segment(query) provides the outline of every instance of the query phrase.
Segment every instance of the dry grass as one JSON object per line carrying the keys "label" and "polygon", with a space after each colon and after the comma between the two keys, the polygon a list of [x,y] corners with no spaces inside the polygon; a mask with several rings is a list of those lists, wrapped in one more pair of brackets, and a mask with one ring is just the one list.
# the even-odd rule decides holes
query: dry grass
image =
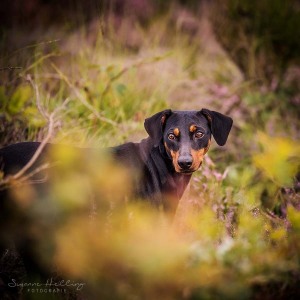
{"label": "dry grass", "polygon": [[[213,145],[200,171],[195,174],[190,187],[181,202],[175,219],[172,223],[163,216],[133,205],[123,206],[118,202],[126,186],[122,184],[122,170],[109,168],[101,158],[80,157],[64,149],[56,149],[66,163],[54,180],[49,194],[43,196],[43,202],[37,201],[38,194],[26,185],[15,193],[16,203],[30,205],[24,213],[30,225],[23,232],[32,234],[37,244],[36,251],[42,260],[58,264],[62,276],[87,282],[86,297],[110,299],[128,299],[143,297],[147,299],[182,299],[225,298],[232,299],[251,298],[254,286],[268,288],[274,281],[282,283],[286,280],[292,284],[299,273],[298,255],[299,251],[299,212],[290,207],[298,207],[299,197],[292,185],[283,191],[282,186],[291,181],[279,182],[273,178],[293,177],[296,169],[291,166],[299,163],[299,155],[289,150],[297,146],[295,139],[299,136],[299,123],[295,111],[289,108],[288,94],[253,87],[252,81],[244,81],[242,76],[216,41],[204,9],[200,16],[174,6],[172,11],[155,19],[145,26],[133,19],[111,15],[106,19],[96,19],[72,31],[51,25],[46,31],[38,28],[30,33],[20,30],[15,36],[13,31],[8,34],[18,50],[2,57],[1,65],[23,68],[1,71],[1,145],[23,140],[51,141],[60,144],[102,147],[116,145],[126,141],[137,141],[145,137],[143,119],[164,108],[198,110],[204,107],[229,114],[234,120],[234,126],[227,145],[222,148]],[[284,167],[271,169],[271,174],[264,171],[271,161]],[[48,131],[43,116],[54,125],[56,134]],[[259,154],[263,157],[258,163],[253,157]],[[93,174],[92,181],[87,180],[85,173]],[[34,89],[28,89],[28,75]],[[270,150],[266,144],[278,145]],[[256,134],[260,130],[266,134]],[[91,198],[91,190],[96,196]]]}

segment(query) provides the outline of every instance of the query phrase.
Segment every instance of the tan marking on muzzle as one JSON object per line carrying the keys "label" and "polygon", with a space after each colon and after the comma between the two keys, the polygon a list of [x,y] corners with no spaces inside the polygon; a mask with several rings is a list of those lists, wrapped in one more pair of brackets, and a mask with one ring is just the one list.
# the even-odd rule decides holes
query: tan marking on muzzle
{"label": "tan marking on muzzle", "polygon": [[172,159],[172,162],[176,172],[180,172],[181,169],[178,164],[179,151],[176,151],[169,149],[166,143],[164,143],[165,148],[166,150],[170,155]]}
{"label": "tan marking on muzzle", "polygon": [[191,125],[189,129],[190,132],[192,133],[196,131],[197,129],[196,125]]}
{"label": "tan marking on muzzle", "polygon": [[193,158],[193,163],[191,167],[192,172],[193,171],[196,171],[201,165],[203,161],[204,156],[207,152],[209,149],[211,142],[211,140],[209,140],[208,145],[206,147],[199,150],[197,150],[191,149],[191,154]]}
{"label": "tan marking on muzzle", "polygon": [[201,166],[203,159],[203,158],[205,154],[205,148],[201,148],[203,149],[197,150],[191,149],[191,154],[193,158],[193,162],[191,167],[191,171],[195,171]]}
{"label": "tan marking on muzzle", "polygon": [[204,155],[207,153],[210,147],[211,143],[211,139],[209,139],[207,147],[204,148]]}

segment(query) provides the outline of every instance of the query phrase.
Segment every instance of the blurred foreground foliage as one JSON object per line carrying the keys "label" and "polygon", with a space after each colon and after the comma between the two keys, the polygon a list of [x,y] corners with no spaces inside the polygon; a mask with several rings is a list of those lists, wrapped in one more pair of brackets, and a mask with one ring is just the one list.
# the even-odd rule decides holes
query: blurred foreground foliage
{"label": "blurred foreground foliage", "polygon": [[[299,156],[285,139],[269,137],[261,133],[258,139],[263,147],[254,157],[254,165],[244,168],[229,168],[227,175],[221,176],[208,160],[203,173],[196,176],[188,202],[178,211],[175,219],[171,219],[162,212],[157,211],[145,203],[132,201],[124,196],[129,194],[130,185],[126,170],[115,165],[98,150],[80,150],[69,147],[55,146],[50,155],[58,164],[47,171],[50,179],[46,189],[24,184],[13,190],[16,205],[24,210],[21,236],[30,236],[37,257],[48,268],[54,265],[63,277],[78,282],[84,282],[87,286],[79,293],[88,299],[128,299],[144,297],[148,299],[183,299],[223,298],[228,299],[249,299],[257,289],[273,283],[291,282],[299,275],[300,225],[299,196],[293,193],[286,195],[282,190],[282,184],[292,184],[292,179],[299,166]],[[266,188],[269,193],[268,198],[273,200],[276,205],[280,202],[285,214],[277,215],[260,203]],[[276,151],[267,147],[276,141]],[[281,182],[281,171],[285,175]],[[269,169],[269,161],[274,162]],[[295,157],[297,161],[288,159]]]}
{"label": "blurred foreground foliage", "polygon": [[[136,141],[145,136],[142,124],[145,117],[169,106],[175,109],[182,108],[182,102],[190,109],[200,109],[205,106],[232,115],[235,124],[225,149],[212,147],[200,171],[193,175],[190,192],[181,202],[176,217],[172,219],[144,204],[124,197],[131,190],[125,170],[112,165],[108,157],[97,151],[91,152],[77,151],[70,147],[55,147],[51,158],[61,163],[48,169],[51,180],[46,190],[23,184],[12,190],[20,214],[15,216],[17,237],[30,236],[33,250],[38,260],[48,268],[55,268],[62,277],[87,283],[80,293],[88,299],[251,299],[295,298],[299,294],[300,212],[298,173],[300,160],[298,90],[296,85],[273,87],[267,84],[253,86],[250,81],[236,81],[237,71],[224,57],[208,54],[200,42],[182,31],[181,27],[172,28],[172,16],[157,18],[146,30],[138,23],[131,24],[132,34],[116,32],[108,26],[109,37],[103,36],[102,28],[97,31],[97,39],[88,43],[90,27],[83,27],[78,35],[73,35],[65,42],[38,43],[17,53],[10,58],[13,63],[21,63],[24,68],[18,75],[10,71],[0,88],[0,144],[5,144],[26,140],[42,140],[47,131],[47,122],[42,113],[54,111],[65,102],[56,121],[54,143],[101,147],[115,145],[127,140]],[[266,63],[276,71],[295,54],[283,52],[285,56],[278,58],[268,54],[273,48],[273,35],[259,43],[265,24],[275,19],[255,17],[263,11],[271,15],[273,10],[265,8],[267,1],[251,5],[246,1],[225,1],[234,17],[230,27],[220,25],[219,30],[237,28],[243,33],[250,26],[253,30],[249,35],[251,44],[242,45],[247,56],[231,55],[249,79],[265,77],[267,81],[271,78]],[[296,8],[290,21],[291,33],[297,31]],[[289,8],[284,4],[280,22]],[[229,33],[234,42],[239,42],[235,33]],[[247,16],[240,21],[241,15],[236,8]],[[258,26],[248,25],[255,19]],[[1,266],[7,266],[3,256]],[[195,1],[187,1],[192,8]],[[237,50],[233,42],[231,51]],[[255,10],[260,5],[264,10]]]}

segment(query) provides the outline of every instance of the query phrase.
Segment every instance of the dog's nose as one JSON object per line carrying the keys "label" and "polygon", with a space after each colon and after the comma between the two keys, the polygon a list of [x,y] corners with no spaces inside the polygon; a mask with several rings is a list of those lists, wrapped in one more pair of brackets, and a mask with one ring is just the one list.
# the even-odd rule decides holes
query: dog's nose
{"label": "dog's nose", "polygon": [[181,168],[186,170],[190,168],[191,167],[193,162],[192,157],[190,157],[186,156],[186,157],[179,158],[178,160],[178,164]]}

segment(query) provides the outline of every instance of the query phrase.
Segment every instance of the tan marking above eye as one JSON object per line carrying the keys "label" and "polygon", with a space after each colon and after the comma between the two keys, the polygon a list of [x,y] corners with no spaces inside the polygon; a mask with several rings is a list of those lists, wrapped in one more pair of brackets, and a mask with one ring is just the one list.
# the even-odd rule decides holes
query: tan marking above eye
{"label": "tan marking above eye", "polygon": [[196,131],[197,129],[196,125],[191,125],[189,129],[190,132],[192,133]]}
{"label": "tan marking above eye", "polygon": [[173,131],[175,136],[178,137],[180,133],[179,128],[175,128],[174,131]]}

